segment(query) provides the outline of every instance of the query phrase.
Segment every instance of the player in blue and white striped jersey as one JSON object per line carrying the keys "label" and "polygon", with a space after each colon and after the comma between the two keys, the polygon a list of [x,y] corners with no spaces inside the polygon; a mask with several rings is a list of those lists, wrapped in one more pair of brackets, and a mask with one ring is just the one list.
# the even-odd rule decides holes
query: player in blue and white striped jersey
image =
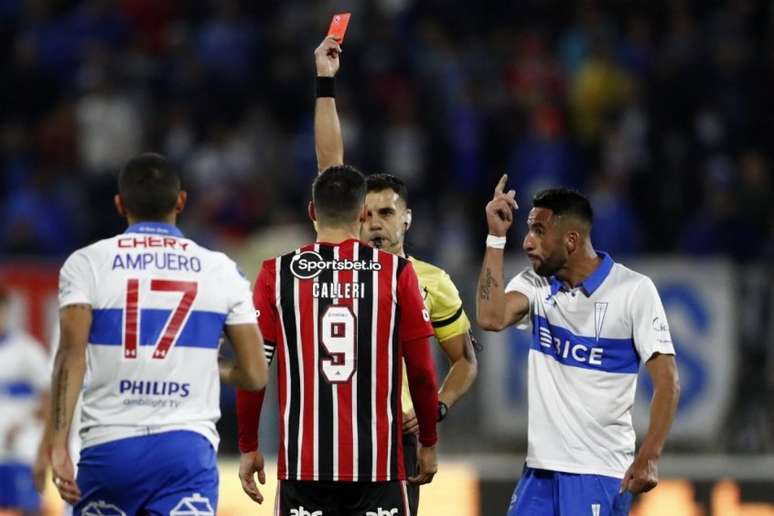
{"label": "player in blue and white striped jersey", "polygon": [[[217,508],[218,473],[215,453],[219,442],[215,424],[220,415],[218,349],[221,335],[224,331],[234,346],[237,363],[221,367],[220,378],[248,389],[260,389],[266,384],[267,368],[248,282],[226,255],[203,248],[184,236],[174,224],[187,198],[174,167],[160,155],[146,153],[130,160],[119,175],[116,208],[130,223],[126,232],[77,250],[67,259],[59,275],[60,343],[56,356],[51,389],[51,459],[54,481],[63,499],[74,506],[75,514],[109,510],[116,514],[169,514],[195,503],[208,507],[211,515]],[[82,446],[76,483],[67,445],[73,412],[88,367],[89,383],[83,387],[80,434]]]}
{"label": "player in blue and white striped jersey", "polygon": [[41,344],[24,331],[10,328],[10,306],[11,300],[9,292],[0,287],[0,512],[35,514],[40,511],[40,497],[34,488],[32,466],[36,453],[36,445],[42,430],[42,412],[47,405],[48,393],[48,382],[47,357]]}
{"label": "player in blue and white striped jersey", "polygon": [[[512,498],[508,516],[628,515],[632,495],[652,489],[658,483],[657,464],[676,410],[679,386],[673,346],[663,306],[652,280],[615,262],[609,255],[594,250],[591,241],[592,210],[588,200],[576,191],[559,188],[542,191],[535,198],[527,220],[528,232],[522,245],[532,265],[512,279],[506,287],[503,280],[503,255],[505,236],[517,208],[514,191],[504,192],[507,176],[502,177],[486,210],[490,235],[478,286],[478,322],[484,330],[499,331],[512,325],[533,332],[528,361],[528,451],[525,469]],[[640,364],[646,364],[654,385],[649,429],[636,456],[631,414]]]}

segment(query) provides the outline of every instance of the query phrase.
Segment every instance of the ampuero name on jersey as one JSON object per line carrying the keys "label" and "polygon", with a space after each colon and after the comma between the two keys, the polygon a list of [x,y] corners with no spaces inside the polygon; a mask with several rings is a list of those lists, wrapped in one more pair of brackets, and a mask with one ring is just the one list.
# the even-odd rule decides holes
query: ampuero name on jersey
{"label": "ampuero name on jersey", "polygon": [[202,266],[200,258],[193,256],[187,256],[182,254],[167,252],[159,252],[131,253],[127,252],[114,255],[112,262],[112,270],[122,269],[143,271],[150,268],[161,270],[192,272],[198,273],[202,271]]}
{"label": "ampuero name on jersey", "polygon": [[338,272],[343,271],[362,271],[367,272],[380,271],[383,266],[378,261],[364,260],[351,260],[347,258],[339,259],[325,260],[321,255],[314,251],[304,251],[297,254],[292,258],[290,266],[291,273],[296,277],[300,279],[312,279],[318,276],[321,272],[329,270]]}

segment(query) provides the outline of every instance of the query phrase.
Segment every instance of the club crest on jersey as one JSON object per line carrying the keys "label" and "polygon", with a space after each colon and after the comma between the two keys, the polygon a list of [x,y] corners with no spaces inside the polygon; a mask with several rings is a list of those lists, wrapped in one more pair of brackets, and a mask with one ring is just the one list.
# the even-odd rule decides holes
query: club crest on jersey
{"label": "club crest on jersey", "polygon": [[608,302],[596,302],[594,315],[595,321],[595,337],[597,341],[599,340],[608,306]]}
{"label": "club crest on jersey", "polygon": [[126,516],[126,513],[117,506],[110,504],[103,500],[92,502],[85,506],[81,513],[84,516]]}
{"label": "club crest on jersey", "polygon": [[362,260],[354,261],[349,259],[331,260],[326,260],[318,253],[314,251],[304,251],[297,254],[292,258],[290,266],[291,273],[296,277],[300,279],[312,279],[318,276],[322,272],[326,270],[337,271],[364,271],[369,272],[382,270],[382,266],[380,262]]}
{"label": "club crest on jersey", "polygon": [[191,496],[182,498],[174,508],[169,512],[170,516],[214,516],[215,512],[212,507],[208,498],[204,497],[200,493],[195,493]]}

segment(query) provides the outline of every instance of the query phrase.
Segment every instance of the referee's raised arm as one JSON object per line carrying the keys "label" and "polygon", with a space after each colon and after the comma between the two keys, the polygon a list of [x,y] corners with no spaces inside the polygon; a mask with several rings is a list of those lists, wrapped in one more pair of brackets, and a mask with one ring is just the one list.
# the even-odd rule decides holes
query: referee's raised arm
{"label": "referee's raised arm", "polygon": [[335,97],[335,76],[339,68],[339,56],[341,52],[341,46],[332,38],[326,37],[315,51],[316,78],[315,83],[315,109],[314,126],[315,148],[318,165],[318,172],[322,172],[330,167],[343,164],[344,150],[340,124],[336,108]]}

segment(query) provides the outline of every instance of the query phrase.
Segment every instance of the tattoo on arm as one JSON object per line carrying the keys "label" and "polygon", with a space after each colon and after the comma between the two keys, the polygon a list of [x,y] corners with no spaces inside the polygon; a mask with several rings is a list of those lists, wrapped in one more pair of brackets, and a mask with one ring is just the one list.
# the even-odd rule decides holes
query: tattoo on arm
{"label": "tattoo on arm", "polygon": [[65,428],[66,419],[65,415],[66,407],[68,380],[68,371],[62,367],[56,374],[55,382],[56,395],[52,401],[54,429],[59,430]]}
{"label": "tattoo on arm", "polygon": [[492,273],[490,268],[487,268],[485,272],[485,276],[480,283],[479,290],[479,298],[483,300],[490,300],[491,296],[491,289],[499,287]]}

